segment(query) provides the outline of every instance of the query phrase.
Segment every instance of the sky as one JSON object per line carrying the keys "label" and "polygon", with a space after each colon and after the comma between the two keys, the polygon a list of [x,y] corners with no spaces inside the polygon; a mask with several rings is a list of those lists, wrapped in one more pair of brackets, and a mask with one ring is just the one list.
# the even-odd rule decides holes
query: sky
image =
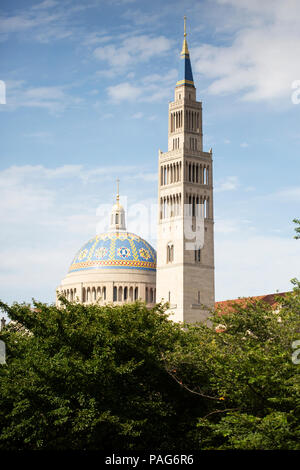
{"label": "sky", "polygon": [[127,229],[143,236],[156,247],[156,213],[158,150],[167,151],[168,103],[173,100],[183,36],[183,15],[187,16],[187,36],[198,100],[203,102],[204,151],[213,148],[214,170],[215,259],[216,301],[291,290],[290,279],[300,276],[300,242],[294,239],[294,217],[300,217],[300,183],[300,3],[296,0],[179,0],[88,0],[84,2],[75,0],[2,0],[0,7],[0,126],[1,131],[0,148],[0,299],[5,302],[37,300],[50,303],[55,301],[55,290],[67,273],[72,258],[82,245],[100,231],[107,229],[108,213],[116,194],[116,179],[120,177],[120,191],[127,210]]}

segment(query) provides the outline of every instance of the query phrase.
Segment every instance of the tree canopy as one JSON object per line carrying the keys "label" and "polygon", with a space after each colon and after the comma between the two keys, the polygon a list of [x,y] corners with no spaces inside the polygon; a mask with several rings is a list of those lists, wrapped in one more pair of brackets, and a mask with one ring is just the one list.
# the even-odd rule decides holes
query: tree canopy
{"label": "tree canopy", "polygon": [[[169,320],[161,304],[150,310],[142,303],[115,306],[83,305],[65,300],[60,308],[36,302],[34,311],[26,304],[0,305],[13,321],[0,333],[0,339],[6,342],[7,364],[0,366],[0,449],[126,449],[130,450],[263,449],[300,449],[300,389],[299,376],[300,366],[292,362],[292,343],[299,338],[300,289],[295,280],[294,292],[277,301],[281,311],[274,312],[267,303],[253,301],[235,306],[226,314],[214,313],[208,325],[179,325]],[[16,322],[24,327],[16,329]]]}
{"label": "tree canopy", "polygon": [[295,229],[296,235],[293,237],[296,239],[300,239],[300,219],[294,219],[293,222],[298,226]]}
{"label": "tree canopy", "polygon": [[[36,303],[34,312],[26,304],[15,304],[11,307],[2,305],[12,320],[22,324],[26,331],[9,326],[1,334],[7,348],[7,365],[0,368],[0,448],[27,449],[94,449],[123,448],[136,450],[153,447],[174,449],[178,446],[185,448],[186,436],[194,426],[202,404],[176,383],[166,371],[163,356],[174,350],[175,344],[184,344],[188,339],[180,326],[168,321],[161,306],[149,311],[143,304],[137,303],[120,307],[91,305],[87,306],[65,301],[63,308]],[[191,423],[192,410],[198,410]],[[189,444],[196,445],[192,440]]]}
{"label": "tree canopy", "polygon": [[296,286],[293,292],[278,300],[277,311],[272,309],[266,302],[253,300],[240,304],[232,304],[230,311],[220,317],[217,312],[212,318],[213,329],[203,326],[189,327],[189,345],[185,349],[178,345],[175,352],[170,354],[169,364],[183,383],[190,389],[199,393],[199,397],[210,397],[210,412],[199,417],[197,426],[198,434],[202,449],[245,449],[249,450],[282,449],[300,449],[300,364],[292,363],[293,343],[300,338],[300,291],[298,282],[294,281]]}

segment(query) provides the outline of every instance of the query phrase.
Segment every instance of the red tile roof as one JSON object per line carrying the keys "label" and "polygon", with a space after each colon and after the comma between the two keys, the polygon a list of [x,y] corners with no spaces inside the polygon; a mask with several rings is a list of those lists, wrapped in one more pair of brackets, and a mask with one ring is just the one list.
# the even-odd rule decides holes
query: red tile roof
{"label": "red tile roof", "polygon": [[263,301],[275,308],[277,304],[276,298],[279,296],[284,297],[288,292],[283,292],[281,293],[276,293],[258,296],[248,297],[244,297],[236,299],[215,302],[215,309],[219,310],[221,314],[224,313],[229,313],[234,311],[234,305],[238,304],[238,305],[242,306],[246,305],[249,301]]}

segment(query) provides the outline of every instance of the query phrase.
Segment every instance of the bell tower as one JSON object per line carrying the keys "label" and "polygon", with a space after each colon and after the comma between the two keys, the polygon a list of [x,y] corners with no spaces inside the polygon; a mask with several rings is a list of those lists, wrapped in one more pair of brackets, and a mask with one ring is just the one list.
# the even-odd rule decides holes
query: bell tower
{"label": "bell tower", "polygon": [[193,323],[205,320],[214,305],[214,246],[212,149],[208,152],[203,152],[202,115],[202,102],[196,100],[196,89],[194,83],[186,35],[186,17],[184,17],[184,37],[180,60],[180,70],[175,89],[174,101],[169,103],[168,152],[159,152],[158,213],[157,274],[157,301],[169,302],[170,306],[169,311],[171,320]]}

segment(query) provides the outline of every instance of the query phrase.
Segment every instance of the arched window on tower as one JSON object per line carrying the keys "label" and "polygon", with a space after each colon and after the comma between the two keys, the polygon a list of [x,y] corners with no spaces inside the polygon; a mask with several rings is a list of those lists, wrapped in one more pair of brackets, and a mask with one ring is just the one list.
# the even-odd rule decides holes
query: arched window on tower
{"label": "arched window on tower", "polygon": [[196,263],[200,263],[201,259],[201,249],[195,249],[194,252],[194,259]]}
{"label": "arched window on tower", "polygon": [[168,243],[167,248],[167,263],[169,263],[173,262],[174,258],[174,245],[172,243]]}
{"label": "arched window on tower", "polygon": [[204,213],[204,218],[207,218],[208,216],[208,204],[206,199],[204,199],[204,207],[203,205]]}

